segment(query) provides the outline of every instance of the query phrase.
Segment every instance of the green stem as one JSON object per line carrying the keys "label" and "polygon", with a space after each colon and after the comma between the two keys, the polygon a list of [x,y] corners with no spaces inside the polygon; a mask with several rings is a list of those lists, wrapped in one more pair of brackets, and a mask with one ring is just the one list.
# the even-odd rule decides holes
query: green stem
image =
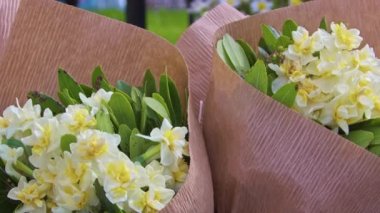
{"label": "green stem", "polygon": [[33,170],[20,161],[15,161],[17,162],[13,165],[15,169],[21,172],[25,175],[30,178],[33,178]]}
{"label": "green stem", "polygon": [[158,159],[160,157],[161,145],[161,143],[150,148],[143,154],[139,156],[136,160],[138,161],[144,166],[148,164],[152,161]]}

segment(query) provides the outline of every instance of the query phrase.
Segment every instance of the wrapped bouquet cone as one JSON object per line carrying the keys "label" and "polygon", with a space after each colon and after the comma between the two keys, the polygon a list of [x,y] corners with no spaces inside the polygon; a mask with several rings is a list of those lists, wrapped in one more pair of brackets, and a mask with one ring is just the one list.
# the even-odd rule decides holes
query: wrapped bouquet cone
{"label": "wrapped bouquet cone", "polygon": [[[185,92],[188,88],[187,67],[180,53],[174,46],[154,35],[142,29],[90,13],[50,0],[21,0],[19,4],[12,0],[8,0],[0,2],[0,31],[1,35],[0,48],[2,53],[0,68],[0,78],[2,89],[0,93],[1,100],[0,109],[4,110],[6,106],[14,104],[16,96],[21,104],[25,101],[27,92],[32,91],[41,91],[56,98],[55,92],[58,86],[56,78],[56,69],[61,68],[69,71],[75,79],[82,83],[88,83],[90,74],[94,67],[100,65],[112,84],[119,79],[123,80],[129,84],[139,86],[144,78],[144,71],[150,68],[155,79],[166,72],[177,86],[183,107],[185,105]],[[186,180],[174,197],[162,212],[213,212],[213,193],[210,169],[201,129],[197,121],[193,107],[189,107],[187,114],[189,131],[190,168]],[[15,19],[9,32],[9,26],[14,15]],[[191,95],[188,102],[192,103],[194,99]]]}
{"label": "wrapped bouquet cone", "polygon": [[19,0],[15,0],[13,1],[1,1],[0,4],[0,59],[5,47],[5,42],[9,35],[11,26],[15,17],[18,8]]}
{"label": "wrapped bouquet cone", "polygon": [[[204,111],[203,126],[213,179],[215,206],[217,212],[378,212],[380,205],[378,197],[380,193],[380,161],[378,157],[341,136],[279,103],[248,84],[226,64],[218,55],[216,48],[217,41],[227,33],[236,39],[242,39],[256,48],[261,36],[261,24],[267,24],[279,29],[286,19],[291,19],[310,30],[316,30],[322,18],[337,22],[342,21],[351,27],[360,29],[364,42],[375,48],[375,53],[380,54],[378,32],[380,25],[377,16],[377,9],[380,5],[379,1],[374,0],[362,1],[349,0],[325,1],[321,0],[307,3],[297,7],[290,7],[252,16],[223,26],[215,34],[199,35],[193,42],[187,40],[187,46],[199,47],[191,51],[198,53],[188,56],[188,63],[205,64],[203,70],[190,69],[190,77],[193,73],[204,72],[205,77],[212,68],[211,82]],[[216,23],[220,17],[229,16],[224,12],[215,10],[211,18]],[[209,61],[209,47],[213,44],[212,62]],[[208,22],[208,17],[202,21]],[[200,33],[203,30],[197,26]],[[196,67],[190,64],[190,68]],[[198,45],[202,42],[207,44]]]}
{"label": "wrapped bouquet cone", "polygon": [[206,98],[210,79],[212,55],[214,47],[214,35],[218,29],[222,26],[245,17],[245,15],[225,3],[218,6],[214,9],[208,12],[201,18],[189,27],[181,37],[176,45],[181,52],[190,70],[189,74],[190,90],[191,94],[194,98],[194,109],[195,113],[201,116],[202,112],[200,110]]}

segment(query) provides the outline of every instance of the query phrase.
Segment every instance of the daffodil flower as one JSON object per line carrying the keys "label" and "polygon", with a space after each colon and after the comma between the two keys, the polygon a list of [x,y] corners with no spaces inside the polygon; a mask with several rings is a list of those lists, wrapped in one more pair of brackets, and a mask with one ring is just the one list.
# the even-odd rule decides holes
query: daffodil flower
{"label": "daffodil flower", "polygon": [[25,177],[21,177],[19,181],[18,186],[10,190],[8,194],[8,198],[15,200],[21,201],[22,205],[22,207],[15,210],[17,211],[14,212],[21,213],[45,213],[46,211],[46,204],[44,199],[46,195],[46,192],[47,188],[43,185],[38,184],[35,180],[31,180],[30,182],[27,182]]}
{"label": "daffodil flower", "polygon": [[164,174],[170,177],[167,182],[168,182],[168,186],[176,191],[180,190],[179,189],[184,183],[186,179],[188,173],[189,167],[187,163],[186,163],[184,159],[178,159],[175,165],[173,165],[169,167],[165,167]]}
{"label": "daffodil flower", "polygon": [[0,144],[0,157],[4,162],[5,160],[5,169],[6,173],[17,178],[20,178],[21,176],[14,168],[13,166],[15,165],[18,158],[22,156],[24,151],[23,148],[20,147],[16,148],[11,148],[7,145],[3,144]]}
{"label": "daffodil flower", "polygon": [[32,100],[30,98],[25,104],[22,108],[17,99],[17,106],[10,106],[4,110],[3,115],[3,127],[5,122],[6,130],[6,138],[16,137],[15,136],[15,134],[19,132],[23,132],[30,128],[30,127],[34,122],[35,121],[41,117],[41,107],[38,105],[33,106]]}
{"label": "daffodil flower", "polygon": [[81,100],[83,104],[89,107],[91,107],[91,115],[95,115],[102,107],[103,105],[108,103],[112,96],[113,92],[108,92],[103,89],[101,89],[94,93],[92,94],[91,97],[88,98],[85,94],[81,93],[79,95]]}
{"label": "daffodil flower", "polygon": [[70,144],[70,149],[72,152],[74,158],[78,158],[78,160],[88,161],[89,162],[96,163],[108,157],[112,157],[116,153],[120,152],[118,148],[121,139],[119,135],[115,134],[111,134],[103,132],[96,130],[92,130],[90,129],[80,133],[77,137],[77,142]]}
{"label": "daffodil flower", "polygon": [[73,134],[77,134],[88,129],[94,128],[96,125],[96,120],[94,116],[95,115],[90,114],[89,108],[84,105],[70,105],[66,108],[66,112],[59,116],[59,120],[62,126],[66,128],[68,132]]}
{"label": "daffodil flower", "polygon": [[360,31],[356,29],[347,29],[346,25],[343,23],[335,24],[333,21],[331,24],[332,34],[335,38],[335,44],[337,48],[344,50],[352,50],[359,47],[363,39],[360,35]]}
{"label": "daffodil flower", "polygon": [[138,170],[130,159],[123,153],[119,152],[115,158],[109,158],[103,161],[100,166],[101,175],[100,176],[101,185],[103,185],[106,195],[106,196],[111,203],[118,204],[122,203],[127,201],[129,197],[130,191],[143,186],[139,181],[143,181],[143,178],[140,179],[140,175]]}
{"label": "daffodil flower", "polygon": [[30,129],[32,134],[28,136],[21,139],[24,144],[32,147],[32,154],[29,158],[30,162],[36,167],[39,168],[43,160],[50,157],[41,157],[44,156],[48,156],[55,155],[59,150],[60,143],[61,137],[64,133],[60,127],[59,121],[55,118],[42,118],[37,120],[31,125]]}
{"label": "daffodil flower", "polygon": [[149,187],[149,191],[144,191],[140,189],[135,190],[131,195],[131,196],[128,203],[131,208],[135,211],[141,213],[156,212],[161,210],[167,205],[174,195],[175,193],[173,190],[162,187]]}
{"label": "daffodil flower", "polygon": [[54,198],[56,205],[57,203],[58,208],[55,208],[55,212],[69,212],[78,211],[89,212],[91,208],[96,206],[100,203],[97,197],[94,186],[92,185],[84,190],[81,190],[78,184],[56,184],[55,187],[55,194]]}
{"label": "daffodil flower", "polygon": [[139,135],[139,136],[152,141],[161,143],[160,157],[161,163],[165,166],[169,166],[175,164],[178,158],[182,158],[183,152],[186,145],[188,143],[185,138],[188,132],[186,127],[173,127],[167,119],[164,119],[161,128],[156,128],[151,131],[150,136]]}

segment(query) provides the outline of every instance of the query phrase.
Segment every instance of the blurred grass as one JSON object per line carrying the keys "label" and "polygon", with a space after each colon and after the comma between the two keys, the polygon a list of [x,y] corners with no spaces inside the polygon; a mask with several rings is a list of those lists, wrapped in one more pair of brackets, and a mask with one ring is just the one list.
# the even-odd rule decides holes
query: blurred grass
{"label": "blurred grass", "polygon": [[[156,34],[161,36],[166,39],[170,42],[174,44],[178,40],[180,36],[186,28],[188,24],[188,14],[186,10],[162,9],[155,10],[149,9],[147,15],[147,26],[148,30]],[[105,16],[122,21],[125,21],[125,12],[115,9],[107,9],[103,10],[92,11],[99,14]]]}

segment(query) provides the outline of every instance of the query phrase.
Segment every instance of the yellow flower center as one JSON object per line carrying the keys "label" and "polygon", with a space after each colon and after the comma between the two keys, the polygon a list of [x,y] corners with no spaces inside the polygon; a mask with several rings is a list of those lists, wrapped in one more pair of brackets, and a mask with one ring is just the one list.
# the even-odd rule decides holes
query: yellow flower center
{"label": "yellow flower center", "polygon": [[5,119],[2,117],[0,117],[0,128],[7,128],[9,125],[9,121]]}
{"label": "yellow flower center", "polygon": [[37,183],[33,183],[31,184],[27,184],[25,188],[24,188],[17,194],[17,198],[24,204],[29,205],[36,207],[42,207],[43,203],[43,201],[42,200],[45,195],[45,194],[39,187]]}
{"label": "yellow flower center", "polygon": [[51,139],[52,131],[50,126],[44,126],[42,132],[43,130],[43,134],[41,138],[39,138],[39,141],[33,146],[32,151],[34,153],[40,155],[42,154],[42,152],[47,150],[51,142]]}
{"label": "yellow flower center", "polygon": [[95,126],[96,124],[96,120],[95,118],[87,119],[89,115],[89,114],[88,110],[84,109],[80,109],[76,111],[74,115],[74,119],[75,123],[69,126],[70,130],[74,132],[79,132]]}
{"label": "yellow flower center", "polygon": [[227,3],[231,5],[234,5],[235,4],[235,0],[227,0]]}
{"label": "yellow flower center", "polygon": [[66,168],[65,167],[65,172],[66,176],[70,179],[73,184],[77,184],[81,181],[83,177],[86,173],[89,168],[88,169],[88,165],[81,163],[77,169],[74,168],[71,162],[68,162]]}
{"label": "yellow flower center", "polygon": [[348,30],[343,26],[341,24],[337,24],[336,27],[335,31],[337,40],[341,43],[345,45],[348,49],[353,49],[354,47],[354,43],[355,39],[354,37],[349,30]]}
{"label": "yellow flower center", "polygon": [[173,151],[175,148],[175,146],[176,136],[174,135],[172,130],[169,130],[164,133],[164,137],[168,140],[168,144],[167,144],[169,148],[169,149]]}
{"label": "yellow flower center", "polygon": [[123,187],[117,187],[115,188],[114,188],[111,190],[114,197],[121,198],[119,197],[124,197],[127,193],[128,192],[127,188]]}
{"label": "yellow flower center", "polygon": [[79,153],[82,153],[84,159],[88,160],[92,160],[102,155],[107,152],[109,148],[108,145],[104,139],[100,138],[99,139],[96,135],[92,135],[87,141],[83,141],[79,146]]}
{"label": "yellow flower center", "polygon": [[131,178],[130,170],[124,163],[120,162],[112,162],[114,163],[109,163],[107,167],[107,172],[113,179],[119,183],[124,184],[130,182]]}
{"label": "yellow flower center", "polygon": [[290,0],[290,5],[295,5],[296,6],[301,4],[302,2],[302,0]]}
{"label": "yellow flower center", "polygon": [[258,6],[258,10],[261,11],[265,10],[266,8],[267,10],[267,6],[266,2],[259,2],[257,6]]}
{"label": "yellow flower center", "polygon": [[175,181],[175,182],[179,183],[183,183],[185,180],[188,170],[188,166],[184,160],[182,158],[179,163],[179,167],[177,171],[172,172],[172,176]]}

